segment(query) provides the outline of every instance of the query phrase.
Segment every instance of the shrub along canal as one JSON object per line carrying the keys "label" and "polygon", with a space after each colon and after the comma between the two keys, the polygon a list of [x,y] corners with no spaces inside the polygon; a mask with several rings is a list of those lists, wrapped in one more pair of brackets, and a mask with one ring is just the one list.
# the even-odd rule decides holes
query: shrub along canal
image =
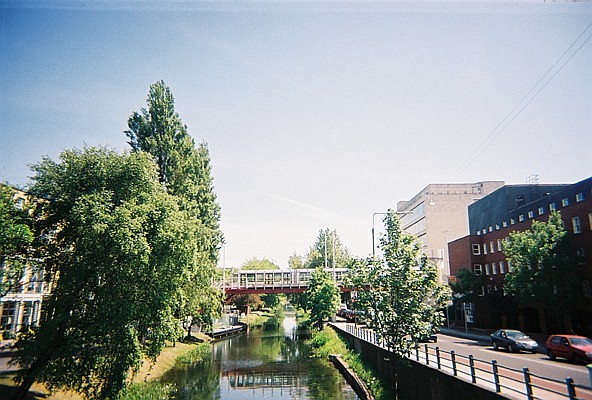
{"label": "shrub along canal", "polygon": [[280,326],[254,328],[245,333],[214,343],[211,356],[200,363],[178,366],[168,372],[159,380],[163,383],[174,383],[177,388],[177,399],[206,400],[214,399],[225,400],[270,399],[322,399],[349,400],[358,399],[357,394],[328,360],[309,358],[303,342],[310,337],[310,332],[297,330],[295,315],[286,314]]}

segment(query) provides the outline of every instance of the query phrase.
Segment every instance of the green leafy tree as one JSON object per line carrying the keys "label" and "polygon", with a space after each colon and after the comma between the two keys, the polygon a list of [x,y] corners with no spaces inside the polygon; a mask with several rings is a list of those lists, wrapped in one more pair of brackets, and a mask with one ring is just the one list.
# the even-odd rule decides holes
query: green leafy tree
{"label": "green leafy tree", "polygon": [[14,199],[16,191],[10,187],[0,184],[0,297],[4,296],[10,291],[20,286],[21,284],[20,280],[23,275],[28,256],[30,252],[29,248],[34,238],[32,230],[33,222],[29,209],[23,204],[23,207],[17,207]]}
{"label": "green leafy tree", "polygon": [[301,256],[299,256],[295,253],[289,257],[288,262],[288,267],[291,269],[300,269],[305,268],[303,260]]}
{"label": "green leafy tree", "polygon": [[452,291],[465,301],[473,302],[480,292],[481,294],[481,289],[485,284],[485,276],[481,275],[477,275],[469,269],[463,268],[456,275],[456,282],[451,285]]}
{"label": "green leafy tree", "polygon": [[315,321],[317,328],[322,329],[323,320],[332,317],[337,311],[340,304],[340,290],[328,271],[323,268],[319,267],[311,274],[307,290],[304,292],[304,307],[310,314],[311,321]]}
{"label": "green leafy tree", "polygon": [[438,271],[435,265],[429,261],[426,255],[422,253],[415,237],[402,231],[399,220],[394,212],[389,212],[384,219],[386,234],[380,238],[380,246],[383,255],[382,259],[360,260],[352,264],[350,275],[350,283],[358,288],[358,301],[367,314],[366,317],[370,325],[384,341],[394,357],[393,366],[395,393],[397,393],[396,361],[402,360],[409,352],[414,344],[407,339],[423,337],[435,332],[437,326],[441,325],[444,317],[441,311],[450,297],[449,288],[439,281]]}
{"label": "green leafy tree", "polygon": [[577,272],[578,264],[567,233],[563,226],[560,213],[554,211],[549,217],[548,222],[533,221],[531,229],[521,232],[512,232],[505,243],[504,250],[508,261],[513,267],[511,272],[506,275],[504,288],[507,293],[515,296],[521,306],[534,308],[538,310],[540,328],[543,334],[546,330],[546,323],[545,312],[554,313],[558,321],[563,321],[564,329],[571,329],[571,311],[578,311],[582,303],[581,281]]}
{"label": "green leafy tree", "polygon": [[13,399],[23,399],[34,381],[42,382],[50,389],[61,388],[78,392],[89,398],[103,399],[114,398],[125,385],[130,373],[138,368],[144,356],[156,359],[166,341],[175,339],[182,333],[180,321],[174,315],[175,306],[184,278],[197,268],[199,254],[197,242],[198,226],[194,216],[179,208],[176,199],[165,192],[158,180],[156,166],[144,152],[121,155],[106,149],[88,148],[83,150],[69,150],[62,153],[58,163],[47,158],[32,167],[35,173],[31,194],[43,200],[42,219],[37,222],[40,232],[55,232],[44,244],[44,262],[45,278],[52,283],[52,293],[46,301],[39,327],[18,339],[15,361],[20,367],[20,385]]}
{"label": "green leafy tree", "polygon": [[336,230],[332,231],[327,228],[323,230],[320,230],[316,241],[307,254],[305,266],[307,268],[312,268],[325,267],[330,268],[334,267],[341,268],[345,267],[351,260],[351,256],[348,250],[342,243],[338,235]]}
{"label": "green leafy tree", "polygon": [[233,297],[232,302],[239,311],[248,315],[252,309],[260,309],[264,304],[259,295],[255,294],[243,294],[241,295],[237,295]]}
{"label": "green leafy tree", "polygon": [[188,318],[190,328],[193,322],[201,322],[210,327],[214,318],[220,315],[221,307],[206,306],[204,299],[208,301],[219,298],[219,292],[210,285],[211,278],[216,275],[216,266],[223,237],[219,227],[220,209],[215,195],[208,146],[202,142],[196,147],[195,143],[174,107],[174,97],[169,87],[162,80],[151,85],[147,98],[147,107],[133,113],[128,120],[129,129],[125,132],[129,139],[129,144],[134,152],[144,151],[152,155],[158,167],[160,182],[166,187],[167,192],[178,197],[182,208],[192,214],[198,228],[199,270],[188,276],[177,304],[177,313],[180,318]]}
{"label": "green leafy tree", "polygon": [[247,261],[242,265],[241,269],[246,270],[279,270],[280,268],[278,265],[267,259],[260,259],[254,258]]}

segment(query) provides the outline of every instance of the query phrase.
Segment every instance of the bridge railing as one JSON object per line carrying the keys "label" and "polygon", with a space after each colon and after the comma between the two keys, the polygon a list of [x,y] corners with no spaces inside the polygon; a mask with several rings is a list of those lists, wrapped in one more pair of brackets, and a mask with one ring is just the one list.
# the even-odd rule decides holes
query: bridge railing
{"label": "bridge railing", "polygon": [[[487,361],[476,358],[472,355],[466,356],[457,354],[453,351],[445,351],[436,346],[425,344],[414,347],[408,357],[408,358],[451,375],[501,394],[508,398],[532,400],[553,400],[557,399],[582,400],[592,400],[592,388],[581,384],[576,384],[572,378],[568,377],[563,381],[531,373],[528,368],[517,369],[499,364],[494,360]],[[373,330],[347,323],[344,330],[351,335],[385,349],[384,343]]]}

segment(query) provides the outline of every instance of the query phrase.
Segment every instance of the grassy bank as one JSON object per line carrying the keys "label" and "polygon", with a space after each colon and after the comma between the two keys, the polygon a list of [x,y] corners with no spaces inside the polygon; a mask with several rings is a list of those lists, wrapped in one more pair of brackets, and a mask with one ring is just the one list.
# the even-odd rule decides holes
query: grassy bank
{"label": "grassy bank", "polygon": [[[167,371],[174,367],[176,363],[195,362],[203,358],[205,354],[209,354],[211,345],[207,343],[192,344],[177,342],[175,346],[170,345],[164,348],[156,362],[145,361],[142,366],[132,380],[132,384],[121,394],[119,400],[139,400],[144,399],[148,400],[167,399],[175,389],[169,385],[164,385],[155,381]],[[41,383],[34,383],[28,396],[28,400],[83,400],[82,396],[72,392],[59,391],[52,394]],[[11,395],[16,388],[14,380],[15,373],[0,374],[0,399],[10,399]]]}
{"label": "grassy bank", "polygon": [[279,326],[283,317],[283,304],[279,304],[279,305],[272,309],[264,309],[250,312],[249,314],[240,318],[240,321],[247,324],[249,327],[270,326]]}
{"label": "grassy bank", "polygon": [[353,370],[364,382],[368,389],[377,400],[384,400],[393,398],[392,390],[389,385],[385,385],[379,377],[376,371],[360,357],[360,355],[351,351],[344,342],[333,329],[327,327],[323,330],[314,332],[311,339],[307,341],[312,356],[326,358],[331,354],[340,354]]}

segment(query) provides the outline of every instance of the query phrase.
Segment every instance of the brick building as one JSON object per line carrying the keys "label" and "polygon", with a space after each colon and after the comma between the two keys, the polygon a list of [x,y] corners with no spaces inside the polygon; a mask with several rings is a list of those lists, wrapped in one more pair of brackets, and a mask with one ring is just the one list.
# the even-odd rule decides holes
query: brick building
{"label": "brick building", "polygon": [[[508,262],[503,251],[504,240],[512,231],[524,231],[530,229],[533,220],[547,221],[551,211],[559,211],[566,229],[570,235],[578,261],[578,271],[580,275],[585,302],[583,306],[584,312],[574,317],[574,325],[590,336],[592,331],[592,177],[573,184],[543,185],[506,185],[468,207],[470,235],[448,243],[451,281],[461,269],[468,269],[476,274],[485,278],[479,294],[482,298],[476,300],[475,323],[481,327],[493,329],[500,326],[510,326],[529,331],[536,331],[539,327],[533,310],[522,309],[515,315],[496,315],[488,305],[487,300],[508,301],[503,295],[503,284],[505,276],[510,272],[512,267]],[[548,329],[560,329],[556,321],[549,320]]]}

